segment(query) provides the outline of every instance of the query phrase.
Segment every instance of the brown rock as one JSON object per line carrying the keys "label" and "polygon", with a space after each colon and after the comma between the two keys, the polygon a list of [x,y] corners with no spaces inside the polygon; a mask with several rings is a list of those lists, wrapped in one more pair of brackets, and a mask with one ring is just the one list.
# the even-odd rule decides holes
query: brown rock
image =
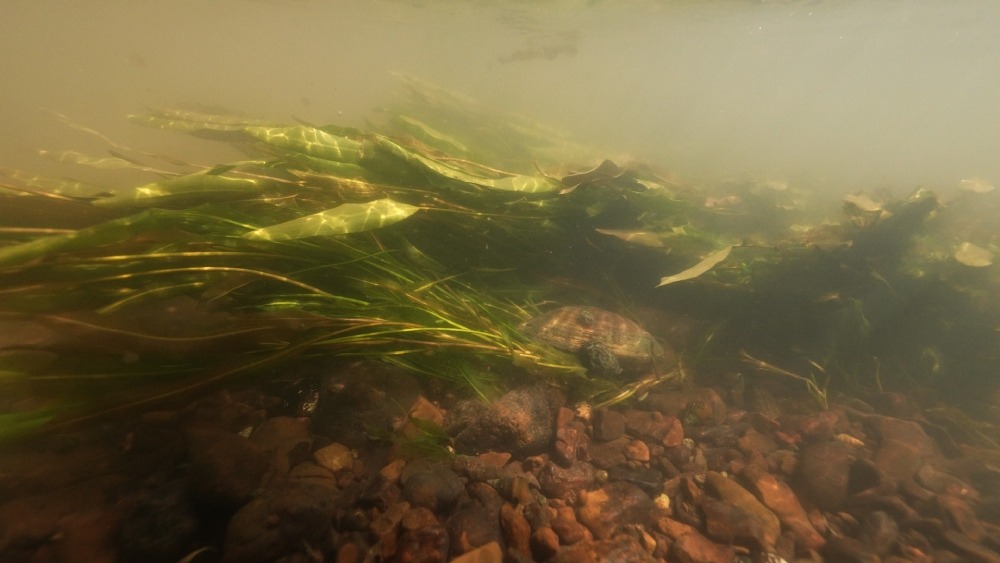
{"label": "brown rock", "polygon": [[853,538],[846,536],[831,535],[822,552],[826,559],[832,561],[842,561],[852,563],[880,563],[880,559],[877,553],[871,548],[865,545]]}
{"label": "brown rock", "polygon": [[875,453],[873,462],[887,482],[894,483],[913,477],[918,468],[927,460],[938,459],[942,457],[935,443],[916,422],[881,416],[870,416],[865,421],[873,427],[879,438],[879,446]]}
{"label": "brown rock", "polygon": [[500,513],[500,520],[506,541],[509,549],[514,549],[526,556],[531,556],[531,527],[524,515],[510,504],[504,504]]}
{"label": "brown rock", "polygon": [[336,472],[352,466],[354,459],[351,450],[342,444],[336,443],[332,443],[313,452],[313,456],[317,464],[332,472]]}
{"label": "brown rock", "polygon": [[549,559],[559,551],[559,541],[558,537],[552,529],[548,527],[539,527],[532,535],[530,541],[532,555],[536,561],[544,561]]}
{"label": "brown rock", "polygon": [[588,492],[582,504],[577,510],[578,521],[588,528],[596,539],[610,539],[623,525],[636,524],[650,526],[655,520],[655,506],[649,496],[638,487],[626,482],[614,482],[605,485],[597,490]]}
{"label": "brown rock", "polygon": [[691,532],[681,536],[674,541],[671,550],[672,555],[680,563],[715,563],[735,561],[735,551],[731,546],[719,544],[696,532]]}
{"label": "brown rock", "polygon": [[852,467],[858,459],[859,452],[856,447],[836,440],[828,440],[807,445],[803,448],[797,473],[803,491],[823,510],[836,511],[842,506],[848,494],[848,487]]}
{"label": "brown rock", "polygon": [[503,563],[503,553],[499,544],[494,541],[474,549],[459,556],[452,559],[450,563]]}
{"label": "brown rock", "polygon": [[447,532],[430,510],[418,506],[407,512],[403,517],[400,523],[401,530],[398,542],[397,560],[404,561],[435,563],[444,563],[448,559],[449,537]]}
{"label": "brown rock", "polygon": [[584,491],[591,487],[595,481],[595,469],[591,464],[579,461],[569,468],[564,468],[554,463],[548,463],[539,471],[538,480],[541,491],[548,498],[562,499],[571,504],[575,502],[580,491]]}
{"label": "brown rock", "polygon": [[957,551],[965,555],[970,561],[974,561],[982,563],[1000,563],[1000,554],[986,546],[972,540],[963,534],[953,530],[949,530],[944,533],[944,539]]}
{"label": "brown rock", "polygon": [[737,443],[739,450],[747,456],[766,455],[777,449],[778,447],[774,440],[767,436],[751,428],[745,432],[743,436],[737,439]]}
{"label": "brown rock", "polygon": [[499,505],[495,508],[488,506],[477,500],[462,503],[448,518],[446,524],[450,539],[450,555],[462,554],[492,542],[503,542],[504,533],[501,528],[502,521],[499,517]]}
{"label": "brown rock", "polygon": [[230,520],[225,535],[223,561],[227,563],[255,562],[296,556],[307,557],[306,549],[321,549],[331,543],[329,538],[335,505],[333,493],[328,488],[312,485],[290,484],[273,488],[254,498],[240,509]]}
{"label": "brown rock", "polygon": [[789,486],[757,466],[750,465],[745,468],[743,475],[750,484],[751,489],[767,508],[771,510],[778,518],[794,535],[798,544],[807,549],[819,549],[826,542],[811,523],[806,512],[795,494]]}
{"label": "brown rock", "polygon": [[646,443],[641,440],[635,439],[637,440],[632,440],[625,446],[624,453],[625,457],[629,460],[639,462],[648,462],[650,459],[650,450]]}
{"label": "brown rock", "polygon": [[291,467],[310,458],[312,447],[312,439],[309,429],[310,422],[309,418],[274,417],[267,420],[250,435],[250,440],[262,450],[272,456],[272,461],[280,475],[285,475]]}
{"label": "brown rock", "polygon": [[606,409],[601,409],[595,412],[593,419],[593,435],[596,440],[605,442],[615,440],[624,436],[626,429],[624,415],[617,411]]}
{"label": "brown rock", "polygon": [[557,509],[556,517],[551,520],[551,527],[559,537],[561,544],[566,545],[571,545],[586,540],[593,539],[590,531],[576,520],[575,512],[571,507],[565,506]]}
{"label": "brown rock", "polygon": [[628,535],[623,534],[607,540],[593,540],[578,543],[572,546],[562,548],[556,556],[550,560],[550,563],[601,563],[608,562],[651,563],[657,560],[635,539]]}
{"label": "brown rock", "polygon": [[[668,393],[650,393],[642,404],[646,408],[659,411],[666,415],[680,418],[685,424],[706,425],[720,425],[725,421],[727,412],[725,404],[719,396],[713,389],[705,387],[690,387],[679,391]],[[693,420],[685,421],[683,416],[689,416]]]}
{"label": "brown rock", "polygon": [[564,466],[570,466],[576,461],[578,449],[581,443],[585,438],[585,434],[579,429],[572,427],[556,428],[553,450],[553,459],[558,463]]}
{"label": "brown rock", "polygon": [[940,510],[956,528],[974,542],[980,542],[986,536],[986,532],[972,507],[964,500],[958,496],[947,494],[941,494],[936,497],[936,503]]}
{"label": "brown rock", "polygon": [[377,360],[364,360],[336,369],[334,373],[324,378],[317,406],[311,421],[314,431],[348,447],[360,449],[369,445],[372,432],[390,434],[393,430],[391,422],[400,418],[402,408],[415,404],[420,394],[420,385],[412,374],[401,368]]}
{"label": "brown rock", "polygon": [[591,444],[589,452],[591,464],[604,469],[609,469],[624,464],[626,460],[625,453],[625,449],[631,441],[627,436],[622,436],[614,440],[606,442]]}
{"label": "brown rock", "polygon": [[668,517],[660,517],[657,522],[657,528],[668,537],[675,540],[681,536],[693,532],[697,532],[697,529],[687,524]]}
{"label": "brown rock", "polygon": [[202,428],[189,432],[189,462],[188,481],[191,489],[199,499],[213,505],[234,509],[247,502],[273,473],[270,457],[246,437],[216,428]]}
{"label": "brown rock", "polygon": [[859,539],[868,545],[881,557],[887,555],[895,546],[900,536],[900,529],[895,519],[884,511],[876,510],[865,515],[860,521]]}
{"label": "brown rock", "polygon": [[334,476],[332,472],[312,462],[304,462],[297,465],[290,470],[288,477],[290,482],[294,482],[304,484],[312,484],[322,486],[332,490],[337,490],[337,485]]}
{"label": "brown rock", "polygon": [[549,405],[549,398],[544,387],[534,386],[509,392],[493,402],[485,404],[477,399],[459,403],[446,417],[445,430],[454,437],[454,447],[458,452],[476,454],[490,451],[501,451],[525,454],[537,453],[549,447],[554,435],[553,414]]}
{"label": "brown rock", "polygon": [[443,513],[451,510],[465,489],[462,479],[450,469],[441,465],[432,464],[411,474],[403,473],[403,498],[414,506],[427,508],[437,513]]}
{"label": "brown rock", "polygon": [[702,505],[706,515],[707,530],[709,537],[728,543],[735,541],[749,547],[771,552],[780,534],[780,523],[775,514],[757,500],[755,496],[738,484],[717,472],[710,471],[706,475],[706,487],[717,495],[723,502],[710,502],[714,499],[705,498]]}

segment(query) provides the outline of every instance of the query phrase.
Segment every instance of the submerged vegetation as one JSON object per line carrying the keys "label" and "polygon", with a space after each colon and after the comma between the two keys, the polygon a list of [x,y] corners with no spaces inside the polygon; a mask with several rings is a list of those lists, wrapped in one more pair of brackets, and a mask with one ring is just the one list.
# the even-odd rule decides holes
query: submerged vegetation
{"label": "submerged vegetation", "polygon": [[705,376],[750,368],[755,377],[785,378],[825,406],[831,390],[902,388],[914,382],[949,390],[996,384],[994,355],[1000,348],[990,223],[963,222],[958,214],[997,203],[988,189],[967,190],[947,205],[929,191],[883,202],[859,193],[848,197],[842,209],[829,214],[807,193],[774,181],[747,180],[715,186],[689,186],[639,163],[614,162],[532,122],[496,113],[460,96],[407,77],[400,77],[402,96],[367,131],[331,125],[289,124],[158,108],[130,118],[137,123],[234,144],[249,156],[244,161],[196,166],[114,144],[106,157],[61,153],[55,158],[97,168],[139,171],[150,176],[142,186],[122,189],[7,170],[0,186],[0,280],[0,373],[6,392],[0,407],[0,436],[165,399],[307,354],[375,357],[450,382],[485,398],[511,384],[506,378],[546,376],[604,401],[626,399],[665,377],[622,383],[588,378],[575,358],[541,346],[519,332],[517,324],[553,304],[588,303],[630,313],[657,308],[695,320],[696,330],[678,342],[683,366]]}

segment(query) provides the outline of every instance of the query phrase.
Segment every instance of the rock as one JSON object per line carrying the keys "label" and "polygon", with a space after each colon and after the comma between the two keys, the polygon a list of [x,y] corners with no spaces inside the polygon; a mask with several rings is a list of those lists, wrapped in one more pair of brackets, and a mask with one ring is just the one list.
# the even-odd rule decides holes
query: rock
{"label": "rock", "polygon": [[450,554],[454,556],[465,553],[492,542],[503,542],[503,533],[499,516],[500,508],[488,506],[478,500],[471,499],[461,504],[448,518],[445,525],[450,538]]}
{"label": "rock", "polygon": [[478,400],[461,401],[445,418],[445,430],[454,437],[454,448],[461,453],[477,454],[489,451],[499,451],[526,454],[536,453],[548,448],[552,441],[554,432],[552,414],[547,393],[541,385],[511,391],[492,403],[486,404]]}
{"label": "rock", "polygon": [[559,550],[559,541],[558,537],[550,527],[540,527],[533,532],[530,541],[531,553],[535,561],[546,561],[553,557]]}
{"label": "rock", "polygon": [[986,546],[972,540],[963,534],[952,530],[948,530],[943,534],[943,539],[957,551],[965,555],[969,560],[984,563],[1000,563],[1000,553]]}
{"label": "rock", "polygon": [[334,443],[319,449],[313,452],[313,457],[318,465],[332,472],[336,472],[342,469],[349,468],[353,465],[354,458],[350,449],[343,445],[338,443]]}
{"label": "rock", "polygon": [[551,558],[550,563],[602,563],[607,562],[650,563],[657,561],[636,539],[628,535],[623,534],[607,540],[594,540],[586,541],[562,548],[555,557]]}
{"label": "rock", "polygon": [[649,462],[650,458],[650,450],[646,443],[641,440],[636,439],[630,441],[625,445],[624,452],[626,459],[633,461],[642,463]]}
{"label": "rock", "polygon": [[592,539],[592,535],[588,529],[577,521],[575,513],[572,507],[566,506],[557,509],[556,517],[551,520],[551,527],[559,538],[562,545],[572,545],[582,541]]}
{"label": "rock", "polygon": [[432,563],[443,563],[448,560],[449,538],[446,530],[430,510],[420,507],[416,507],[407,512],[403,517],[400,523],[401,530],[398,542],[398,549],[395,560]]}
{"label": "rock", "polygon": [[678,563],[716,563],[732,561],[736,561],[735,550],[730,546],[714,542],[697,532],[689,532],[675,539],[671,548],[671,553]]}
{"label": "rock", "polygon": [[859,452],[857,447],[835,440],[828,440],[807,445],[803,448],[797,473],[798,480],[801,485],[801,490],[823,510],[836,511],[842,506],[848,495],[848,488],[852,467],[858,459]]}
{"label": "rock", "polygon": [[591,487],[596,480],[596,470],[590,463],[578,462],[568,469],[551,462],[544,465],[537,475],[541,491],[548,498],[562,499],[571,504],[575,502],[579,493]]}
{"label": "rock", "polygon": [[885,512],[877,510],[863,516],[860,523],[859,538],[862,542],[870,546],[875,553],[881,557],[885,556],[895,547],[900,535],[900,527],[894,518]]}
{"label": "rock", "polygon": [[772,551],[781,531],[779,519],[752,494],[738,484],[717,472],[709,471],[706,475],[706,487],[717,495],[723,502],[719,502],[709,498],[704,498],[702,506],[706,515],[707,536],[725,543],[736,543],[767,552]]}
{"label": "rock", "polygon": [[824,556],[827,560],[849,563],[880,563],[880,558],[874,550],[855,539],[847,536],[843,536],[831,535],[826,544],[822,552]]}
{"label": "rock", "polygon": [[199,522],[196,508],[191,498],[189,486],[177,478],[142,492],[123,516],[118,533],[119,556],[124,561],[174,562],[178,560],[197,546],[199,531]]}
{"label": "rock", "polygon": [[288,476],[289,482],[317,485],[325,487],[333,491],[337,491],[337,484],[334,476],[331,471],[312,462],[303,462],[291,469]]}
{"label": "rock", "polygon": [[498,478],[502,469],[512,457],[509,452],[489,452],[476,456],[456,456],[452,467],[458,472],[464,474],[471,480],[484,482],[489,480]]}
{"label": "rock", "polygon": [[234,510],[250,499],[273,473],[271,458],[247,438],[227,431],[215,428],[201,428],[189,432],[189,460],[188,483],[195,499],[213,507],[220,507],[226,510]]}
{"label": "rock", "polygon": [[562,407],[558,411],[553,452],[553,459],[558,463],[566,467],[570,466],[576,461],[579,450],[587,450],[586,428],[580,423],[576,421],[574,412],[568,408]]}
{"label": "rock", "polygon": [[757,466],[749,465],[743,470],[743,475],[749,483],[751,489],[767,508],[771,510],[778,518],[794,535],[797,543],[804,548],[813,550],[821,548],[825,541],[809,520],[808,516],[795,494],[789,486]]}
{"label": "rock", "polygon": [[312,439],[309,429],[310,422],[308,418],[296,418],[280,416],[268,419],[250,435],[250,440],[266,453],[270,454],[274,465],[279,475],[285,475],[291,467],[311,458],[312,446]]}
{"label": "rock", "polygon": [[503,563],[503,553],[499,544],[494,541],[474,549],[459,556],[452,559],[450,563]]}
{"label": "rock", "polygon": [[622,465],[626,462],[625,450],[632,440],[626,436],[622,436],[614,440],[607,442],[591,444],[589,453],[591,463],[596,466],[604,469],[608,469]]}
{"label": "rock", "polygon": [[599,409],[594,413],[593,422],[593,434],[595,439],[601,441],[611,441],[625,436],[625,417],[617,411],[606,409]]}
{"label": "rock", "polygon": [[312,430],[352,449],[362,449],[369,445],[372,432],[388,435],[393,432],[393,421],[405,417],[405,409],[414,404],[421,393],[420,386],[412,374],[401,368],[373,360],[363,360],[338,368],[336,373],[323,378],[317,406],[312,419]]}
{"label": "rock", "polygon": [[500,513],[500,521],[508,547],[518,551],[525,556],[531,556],[531,538],[532,532],[530,524],[521,512],[509,504],[504,504]]}
{"label": "rock", "polygon": [[658,470],[647,467],[641,467],[636,469],[632,469],[628,467],[620,466],[609,469],[607,473],[609,481],[624,481],[638,486],[652,496],[658,495],[662,492],[663,482],[663,474]]}
{"label": "rock", "polygon": [[924,431],[918,423],[911,421],[882,416],[871,416],[866,419],[866,423],[873,427],[879,439],[879,446],[875,453],[873,461],[885,481],[895,483],[913,477],[916,471],[925,461],[943,458],[935,443]]}
{"label": "rock", "polygon": [[666,415],[679,418],[685,426],[690,425],[721,425],[726,419],[727,410],[725,404],[719,396],[713,389],[706,387],[692,387],[669,393],[650,393],[641,404],[645,409],[658,411]]}
{"label": "rock", "polygon": [[595,538],[601,540],[610,538],[622,527],[628,524],[635,524],[651,526],[656,519],[656,507],[648,495],[635,485],[622,482],[613,482],[605,485],[597,490],[587,492],[577,510],[578,521],[589,529]]}
{"label": "rock", "polygon": [[957,530],[965,535],[974,542],[981,542],[986,535],[986,531],[980,522],[972,506],[963,499],[955,495],[947,494],[940,494],[935,499],[938,508],[947,521],[951,522]]}
{"label": "rock", "polygon": [[461,478],[452,470],[442,465],[430,465],[411,474],[404,473],[402,478],[403,482],[402,497],[414,506],[426,508],[436,513],[443,514],[451,510],[464,492],[464,484]]}
{"label": "rock", "polygon": [[330,535],[335,505],[335,496],[328,488],[314,485],[289,484],[273,488],[253,499],[240,509],[229,522],[225,535],[223,558],[224,563],[251,563],[273,561],[288,557],[313,557],[307,550],[324,551],[330,544]]}

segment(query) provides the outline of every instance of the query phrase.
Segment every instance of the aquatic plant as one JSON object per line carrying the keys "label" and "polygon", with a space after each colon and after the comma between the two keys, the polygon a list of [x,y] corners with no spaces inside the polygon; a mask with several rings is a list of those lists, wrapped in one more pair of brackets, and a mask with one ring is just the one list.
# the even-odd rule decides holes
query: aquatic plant
{"label": "aquatic plant", "polygon": [[[938,199],[923,191],[901,201],[879,202],[865,195],[850,195],[836,220],[817,213],[806,195],[773,181],[750,181],[711,186],[688,186],[642,164],[612,162],[529,120],[499,114],[473,101],[409,77],[400,77],[404,96],[367,130],[333,125],[290,124],[172,109],[154,109],[129,119],[146,126],[172,130],[239,146],[248,159],[222,164],[196,165],[112,143],[107,157],[65,152],[49,156],[83,166],[145,174],[149,181],[128,189],[4,170],[0,198],[6,209],[44,208],[39,219],[6,216],[0,226],[0,370],[7,396],[0,410],[0,433],[19,434],[52,419],[63,422],[169,399],[270,367],[301,353],[377,357],[488,397],[517,377],[547,375],[604,405],[631,398],[693,369],[708,372],[748,365],[798,383],[823,407],[830,388],[900,386],[921,376],[914,358],[936,358],[931,376],[947,364],[982,373],[987,359],[967,352],[996,348],[996,310],[973,302],[997,285],[948,266],[952,255],[935,250],[952,244]],[[711,329],[682,356],[681,370],[624,383],[586,376],[576,358],[530,341],[516,326],[549,302],[586,303],[623,310],[648,305],[694,314]],[[990,262],[987,248],[966,245],[958,256],[968,268]]]}

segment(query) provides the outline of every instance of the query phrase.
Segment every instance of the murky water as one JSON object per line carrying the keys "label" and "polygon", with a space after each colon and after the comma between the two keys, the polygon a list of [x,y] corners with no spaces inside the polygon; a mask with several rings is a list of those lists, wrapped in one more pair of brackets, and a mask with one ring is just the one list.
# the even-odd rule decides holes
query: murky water
{"label": "murky water", "polygon": [[544,118],[583,139],[604,145],[611,154],[629,153],[696,177],[730,177],[744,174],[787,179],[840,192],[876,186],[908,191],[915,186],[950,187],[966,176],[1000,177],[994,154],[1000,141],[998,34],[1000,7],[986,0],[947,2],[597,2],[569,1],[540,3],[237,1],[128,5],[111,2],[14,2],[0,26],[1,120],[5,134],[0,148],[7,166],[50,166],[35,157],[37,148],[101,149],[100,142],[68,131],[41,108],[63,113],[120,141],[185,154],[204,152],[207,148],[133,127],[121,118],[148,106],[192,104],[284,119],[293,116],[317,123],[358,124],[384,100],[394,71],[410,73],[469,94],[501,108]]}

